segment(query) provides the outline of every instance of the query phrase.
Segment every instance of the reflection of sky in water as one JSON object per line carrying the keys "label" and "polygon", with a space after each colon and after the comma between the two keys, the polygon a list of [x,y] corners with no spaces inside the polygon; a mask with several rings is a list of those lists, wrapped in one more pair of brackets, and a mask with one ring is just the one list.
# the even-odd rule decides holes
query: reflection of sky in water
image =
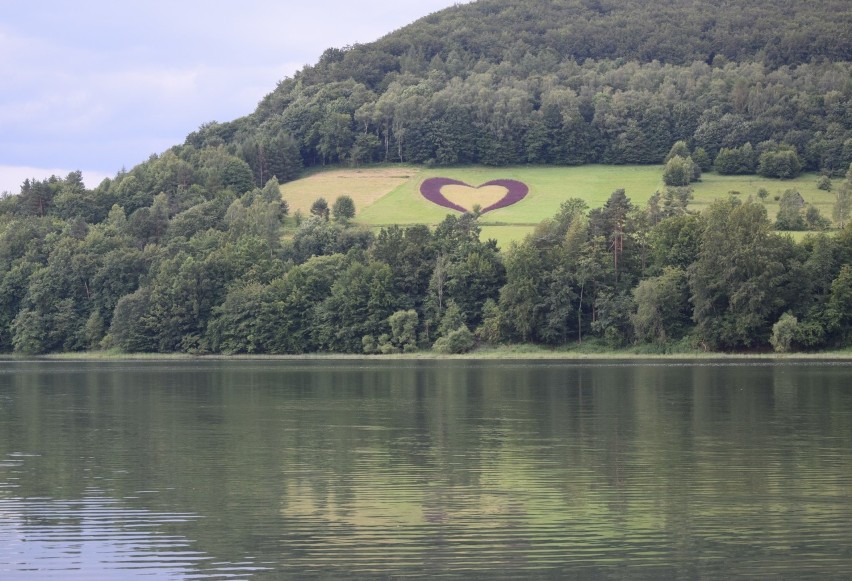
{"label": "reflection of sky in water", "polygon": [[[819,577],[850,578],[852,399],[849,362],[816,364],[718,361],[641,363],[618,361],[569,362],[357,361],[195,361],[116,363],[34,365],[4,386],[5,367],[0,362],[0,581],[46,579],[278,579],[451,578],[462,579]],[[39,452],[37,457],[4,453],[13,450]]]}
{"label": "reflection of sky in water", "polygon": [[[73,500],[42,498],[0,498],[0,579],[28,580],[33,579],[57,579],[74,580],[150,578],[195,579],[247,578],[251,573],[266,569],[250,562],[232,563],[222,562],[203,552],[194,550],[192,541],[183,536],[164,532],[200,518],[193,514],[167,513],[129,508],[120,501],[104,496],[99,490],[89,490],[83,499]],[[3,463],[3,467],[10,467],[15,462],[11,459]]]}

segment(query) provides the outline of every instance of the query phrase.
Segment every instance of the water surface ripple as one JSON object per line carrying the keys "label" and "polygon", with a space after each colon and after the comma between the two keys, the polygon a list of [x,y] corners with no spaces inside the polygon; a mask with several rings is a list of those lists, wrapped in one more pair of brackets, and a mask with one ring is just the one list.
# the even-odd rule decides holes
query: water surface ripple
{"label": "water surface ripple", "polygon": [[0,579],[92,579],[471,578],[603,578],[852,577],[852,365],[845,363],[706,363],[394,362],[237,360],[233,361],[96,362],[0,361]]}

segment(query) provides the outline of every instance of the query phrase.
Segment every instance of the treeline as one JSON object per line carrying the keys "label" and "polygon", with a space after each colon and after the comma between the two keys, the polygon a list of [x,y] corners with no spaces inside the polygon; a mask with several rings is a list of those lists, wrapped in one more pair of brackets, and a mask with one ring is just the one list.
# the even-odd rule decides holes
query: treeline
{"label": "treeline", "polygon": [[[190,135],[185,143],[197,149],[222,145],[251,165],[259,187],[271,176],[288,179],[269,164],[283,163],[310,166],[334,163],[408,162],[439,165],[480,164],[499,166],[514,164],[661,163],[673,142],[681,140],[704,151],[721,172],[755,173],[761,153],[787,151],[795,155],[794,169],[842,176],[852,159],[852,10],[844,1],[740,2],[735,7],[719,2],[643,2],[482,0],[441,11],[370,44],[327,50],[318,63],[281,82],[252,115],[227,123],[209,123]],[[731,162],[729,152],[748,145],[753,155]],[[789,169],[766,167],[767,174],[780,175]]]}
{"label": "treeline", "polygon": [[[689,211],[689,190],[672,188],[636,205],[619,189],[603,207],[589,210],[581,200],[571,199],[521,243],[501,252],[493,241],[481,241],[477,215],[450,215],[434,229],[422,226],[384,228],[376,234],[351,224],[352,203],[315,204],[315,213],[299,221],[290,218],[274,177],[262,188],[247,187],[241,196],[224,183],[242,173],[245,184],[252,180],[243,167],[227,158],[222,171],[204,174],[212,188],[197,183],[156,195],[151,203],[129,211],[116,202],[103,214],[97,200],[125,199],[106,184],[86,191],[76,171],[65,178],[26,183],[21,194],[0,200],[0,351],[30,353],[110,348],[136,352],[239,353],[388,353],[427,349],[460,353],[482,343],[529,342],[554,346],[593,338],[614,347],[642,343],[657,351],[675,348],[812,350],[849,345],[852,338],[852,225],[833,236],[817,233],[798,243],[774,232],[761,201],[719,200],[701,215]],[[174,158],[164,155],[147,166],[182,167]],[[837,193],[851,196],[852,170]],[[73,211],[75,199],[93,201]]]}

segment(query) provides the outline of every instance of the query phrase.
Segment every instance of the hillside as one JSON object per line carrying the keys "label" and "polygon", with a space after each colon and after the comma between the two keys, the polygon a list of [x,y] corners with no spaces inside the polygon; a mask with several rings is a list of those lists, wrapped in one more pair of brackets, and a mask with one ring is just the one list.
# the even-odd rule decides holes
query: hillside
{"label": "hillside", "polygon": [[[612,346],[636,344],[647,350],[815,350],[852,345],[852,63],[850,57],[852,4],[832,0],[734,3],[483,0],[433,14],[370,44],[326,51],[318,63],[285,80],[251,114],[231,122],[207,124],[170,149],[88,190],[79,173],[24,183],[19,194],[0,199],[0,352],[37,353],[105,348],[131,352],[245,353],[389,353],[425,349],[458,353],[479,344],[520,342],[554,346],[591,339]],[[815,231],[797,241],[777,230]]]}
{"label": "hillside", "polygon": [[852,159],[852,99],[852,8],[845,0],[710,2],[684,0],[645,2],[481,0],[435,13],[372,43],[325,51],[318,63],[285,80],[261,102],[253,114],[230,123],[206,125],[188,137],[187,143],[197,148],[225,142],[251,165],[259,182],[274,171],[267,159],[276,140],[291,139],[300,155],[283,154],[290,161],[309,166],[337,163],[360,165],[378,161],[448,165],[476,163],[499,166],[517,164],[660,163],[673,142],[680,140],[704,149],[713,160],[722,147],[738,147],[748,142],[764,149],[794,147],[806,169],[842,175]]}
{"label": "hillside", "polygon": [[388,73],[416,71],[435,65],[435,59],[487,64],[515,63],[526,56],[548,51],[552,58],[575,61],[624,59],[645,63],[655,61],[672,65],[689,65],[696,61],[712,64],[715,59],[737,62],[758,62],[771,69],[822,60],[831,61],[847,60],[852,52],[852,41],[848,34],[851,21],[848,4],[842,0],[787,0],[771,3],[760,0],[721,1],[667,0],[652,2],[641,0],[527,0],[481,0],[432,14],[373,43],[342,49],[329,49],[317,65],[305,69],[298,80],[311,84],[352,79],[375,90],[388,83]]}

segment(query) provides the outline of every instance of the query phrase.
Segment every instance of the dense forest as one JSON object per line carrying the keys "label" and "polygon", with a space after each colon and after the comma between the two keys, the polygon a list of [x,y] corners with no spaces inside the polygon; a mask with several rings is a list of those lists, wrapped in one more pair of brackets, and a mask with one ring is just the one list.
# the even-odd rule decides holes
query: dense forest
{"label": "dense forest", "polygon": [[[581,199],[567,199],[557,215],[541,224],[521,243],[501,252],[493,241],[481,241],[477,214],[450,215],[432,230],[426,225],[384,228],[376,234],[351,223],[351,204],[322,206],[283,236],[287,208],[275,179],[238,197],[228,186],[208,198],[189,189],[179,202],[162,193],[129,216],[120,204],[113,205],[104,219],[91,224],[77,214],[63,218],[69,200],[85,195],[76,172],[65,178],[27,184],[20,196],[4,199],[0,216],[0,350],[30,353],[106,348],[135,352],[303,353],[308,352],[394,353],[430,348],[443,352],[465,352],[479,343],[529,342],[550,345],[593,339],[613,347],[639,342],[661,352],[675,348],[809,350],[848,345],[852,337],[852,224],[835,234],[816,233],[798,243],[774,231],[763,203],[752,198],[719,200],[701,214],[690,212],[688,189],[671,187],[642,204],[634,204],[621,189],[614,192],[604,207],[589,209]],[[852,168],[839,190],[852,194]]]}
{"label": "dense forest", "polygon": [[[130,351],[210,353],[401,352],[423,349],[462,353],[478,344],[525,342],[552,345],[591,340],[614,346],[640,344],[659,351],[685,348],[807,350],[849,346],[852,329],[852,10],[845,0],[708,2],[482,0],[434,14],[373,43],[325,51],[318,63],[279,83],[251,115],[228,123],[207,123],[179,145],[87,190],[79,174],[24,182],[19,193],[0,199],[0,351],[30,353],[108,348]],[[356,226],[345,199],[295,221],[277,187],[313,165],[374,163],[503,164],[666,163],[661,175],[670,186],[648,200],[632,200],[620,189],[599,209],[573,198],[521,243],[501,251],[493,241],[482,241],[476,214],[452,214],[436,226],[389,227],[375,233]],[[835,192],[834,235],[814,234],[798,243],[774,230],[802,224],[823,229],[831,223],[792,199],[773,224],[760,200],[741,195],[718,201],[701,215],[690,211],[688,183],[707,170],[784,178],[815,170]]]}
{"label": "dense forest", "polygon": [[[229,123],[210,123],[188,137],[186,144],[196,148],[225,144],[252,166],[259,187],[273,174],[284,180],[275,164],[285,162],[310,166],[332,163],[358,164],[385,161],[445,165],[478,163],[498,166],[511,164],[660,163],[674,141],[684,140],[714,161],[722,148],[738,148],[748,143],[758,152],[794,150],[803,169],[842,176],[852,159],[852,9],[845,0],[702,2],[691,0],[645,1],[482,0],[433,14],[374,43],[325,51],[318,63],[281,82],[252,115]],[[754,173],[756,163],[741,170]]]}

